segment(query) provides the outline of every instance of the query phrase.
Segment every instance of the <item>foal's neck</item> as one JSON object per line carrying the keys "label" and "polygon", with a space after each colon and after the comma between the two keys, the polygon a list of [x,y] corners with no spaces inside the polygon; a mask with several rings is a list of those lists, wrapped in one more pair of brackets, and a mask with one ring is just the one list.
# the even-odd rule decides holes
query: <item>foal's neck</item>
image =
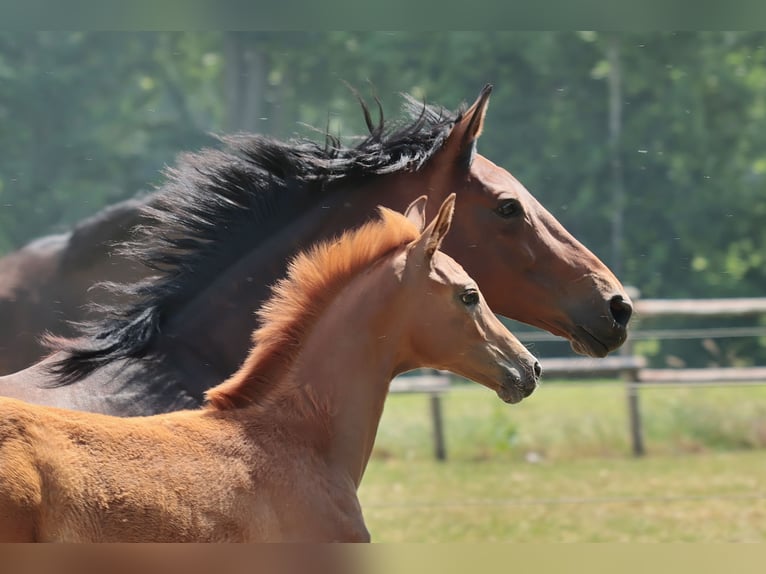
{"label": "foal's neck", "polygon": [[404,341],[406,311],[401,311],[401,288],[391,266],[391,258],[387,259],[345,287],[328,307],[306,337],[285,382],[305,408],[304,413],[312,409],[317,419],[317,429],[327,429],[327,459],[330,464],[346,472],[355,484],[359,485],[371,453],[391,379],[407,368],[409,362]]}

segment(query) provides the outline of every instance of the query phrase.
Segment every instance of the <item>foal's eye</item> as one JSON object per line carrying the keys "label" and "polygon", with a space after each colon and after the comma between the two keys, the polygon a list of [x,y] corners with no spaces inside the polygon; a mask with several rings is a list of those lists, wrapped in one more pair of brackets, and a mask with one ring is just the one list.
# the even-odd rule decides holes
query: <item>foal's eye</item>
{"label": "foal's eye", "polygon": [[509,218],[519,216],[524,212],[520,202],[515,199],[506,199],[501,202],[495,210],[498,215],[503,218]]}
{"label": "foal's eye", "polygon": [[479,302],[479,292],[473,289],[469,289],[460,294],[460,298],[462,303],[467,306],[476,306]]}

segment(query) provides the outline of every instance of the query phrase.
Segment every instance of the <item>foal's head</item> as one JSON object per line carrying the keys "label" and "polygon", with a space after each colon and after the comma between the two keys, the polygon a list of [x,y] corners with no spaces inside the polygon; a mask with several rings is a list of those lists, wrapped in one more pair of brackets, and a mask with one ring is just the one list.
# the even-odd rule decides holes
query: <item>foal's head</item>
{"label": "foal's head", "polygon": [[541,370],[539,362],[500,322],[488,306],[475,281],[449,256],[438,250],[450,227],[454,210],[455,195],[451,194],[444,202],[435,218],[426,227],[425,222],[426,195],[421,197],[410,205],[405,215],[422,230],[420,237],[411,243],[402,255],[405,259],[401,272],[403,286],[412,285],[409,306],[412,311],[408,343],[418,365],[451,371],[495,390],[500,398],[509,403],[517,403],[534,392]]}

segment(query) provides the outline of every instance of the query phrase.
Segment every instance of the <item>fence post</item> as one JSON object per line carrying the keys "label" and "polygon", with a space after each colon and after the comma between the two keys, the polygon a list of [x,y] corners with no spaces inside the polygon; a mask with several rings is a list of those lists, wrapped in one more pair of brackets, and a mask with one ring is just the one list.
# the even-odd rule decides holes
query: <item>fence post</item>
{"label": "fence post", "polygon": [[[639,398],[639,392],[640,381],[639,374],[637,369],[632,369],[623,373],[623,379],[626,383],[629,421],[632,452],[635,457],[642,457],[645,453]],[[626,356],[632,356],[634,352],[633,344],[629,334],[627,339],[620,350],[620,354]],[[631,297],[635,303],[640,295],[637,289],[633,289],[631,293]]]}
{"label": "fence post", "polygon": [[645,450],[643,440],[642,423],[640,409],[638,389],[640,382],[636,380],[635,375],[636,371],[632,371],[627,381],[627,392],[631,439],[633,456],[640,457],[645,454]]}
{"label": "fence post", "polygon": [[441,405],[441,397],[440,393],[433,393],[430,397],[431,415],[432,415],[434,439],[434,455],[437,461],[441,462],[446,461],[446,452]]}

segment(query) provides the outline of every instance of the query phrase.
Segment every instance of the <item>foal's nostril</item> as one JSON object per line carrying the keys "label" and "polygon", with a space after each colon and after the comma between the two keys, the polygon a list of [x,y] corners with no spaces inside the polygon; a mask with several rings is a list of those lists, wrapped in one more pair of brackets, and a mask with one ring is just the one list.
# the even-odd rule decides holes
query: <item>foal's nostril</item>
{"label": "foal's nostril", "polygon": [[625,300],[622,295],[616,295],[610,299],[609,304],[610,311],[615,321],[622,327],[626,327],[632,315],[633,308],[630,302]]}
{"label": "foal's nostril", "polygon": [[535,361],[533,367],[533,368],[535,379],[539,379],[542,373],[542,369],[541,365],[539,361]]}

